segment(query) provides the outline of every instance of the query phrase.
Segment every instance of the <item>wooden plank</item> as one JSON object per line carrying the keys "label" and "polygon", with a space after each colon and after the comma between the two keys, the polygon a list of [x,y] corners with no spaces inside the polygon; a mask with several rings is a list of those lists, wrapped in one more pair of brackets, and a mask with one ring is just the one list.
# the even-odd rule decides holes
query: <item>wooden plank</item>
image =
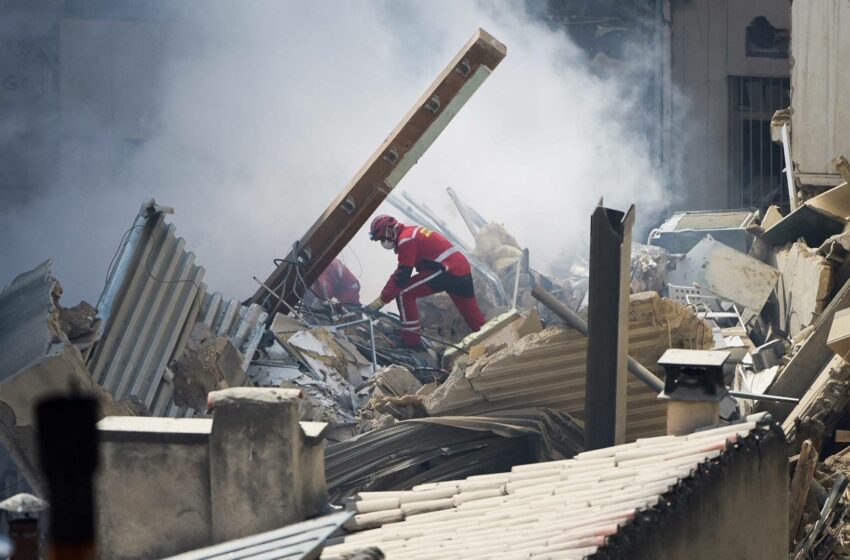
{"label": "wooden plank", "polygon": [[789,549],[794,550],[794,540],[810,489],[818,457],[818,452],[809,439],[802,444],[800,456],[791,483],[789,502]]}
{"label": "wooden plank", "polygon": [[[306,290],[347,244],[486,78],[506,55],[506,47],[483,29],[479,29],[436,79],[394,130],[372,155],[354,177],[301,239],[264,283],[290,306],[296,305]],[[269,321],[281,307],[285,308],[266,287],[260,287],[249,302],[261,304],[269,312]]]}

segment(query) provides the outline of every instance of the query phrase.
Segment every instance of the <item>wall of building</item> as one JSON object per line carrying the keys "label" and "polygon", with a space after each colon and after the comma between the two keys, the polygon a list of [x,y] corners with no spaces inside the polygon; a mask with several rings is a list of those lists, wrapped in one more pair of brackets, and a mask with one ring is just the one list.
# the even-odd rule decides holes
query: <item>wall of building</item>
{"label": "wall of building", "polygon": [[679,168],[670,169],[674,184],[674,207],[686,207],[690,209],[716,209],[734,206],[735,195],[731,193],[728,171],[730,165],[729,144],[730,133],[729,94],[729,76],[746,76],[772,78],[787,78],[789,74],[789,59],[747,56],[745,37],[746,28],[756,16],[764,16],[775,28],[788,29],[790,24],[790,0],[670,0],[668,12],[670,30],[669,49],[670,78],[672,90],[669,96],[670,139],[665,143],[673,152],[666,161]]}
{"label": "wall of building", "polygon": [[613,551],[606,558],[639,558],[643,560],[659,560],[686,558],[690,560],[713,560],[719,558],[737,558],[751,560],[773,560],[788,557],[788,464],[786,444],[782,433],[775,424],[770,433],[761,433],[759,441],[751,434],[744,445],[726,452],[727,457],[711,466],[707,471],[683,483],[686,489],[675,490],[670,496],[670,507],[656,518],[653,527],[627,526],[623,533],[629,533],[633,529],[640,532],[623,540],[624,546]]}
{"label": "wall of building", "polygon": [[835,185],[842,181],[834,166],[835,159],[841,155],[850,158],[850,106],[847,102],[847,86],[850,82],[850,69],[846,63],[850,54],[850,40],[844,24],[850,22],[850,1],[794,0],[792,14],[794,31],[791,43],[791,52],[794,62],[792,73],[793,86],[791,140],[792,157],[802,184],[822,184]]}

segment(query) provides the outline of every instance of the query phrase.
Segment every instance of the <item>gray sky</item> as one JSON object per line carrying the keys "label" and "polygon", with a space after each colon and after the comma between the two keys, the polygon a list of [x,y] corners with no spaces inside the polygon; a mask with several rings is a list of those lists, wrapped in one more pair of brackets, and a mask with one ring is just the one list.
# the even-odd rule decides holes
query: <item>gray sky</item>
{"label": "gray sky", "polygon": [[[66,293],[62,303],[71,305],[83,298],[94,304],[101,290],[109,261],[145,197],[177,210],[169,219],[207,270],[206,284],[230,297],[245,298],[255,291],[251,276],[266,277],[273,263],[307,229],[478,27],[484,27],[508,46],[508,56],[400,185],[464,231],[444,190],[450,185],[485,217],[504,223],[531,252],[534,265],[545,270],[560,254],[585,242],[590,212],[602,195],[608,206],[623,208],[634,201],[639,220],[662,209],[665,189],[649,162],[646,146],[623,123],[634,106],[629,82],[603,81],[587,73],[580,51],[563,35],[527,19],[519,2],[306,2],[218,0],[184,22],[153,31],[155,49],[135,49],[133,33],[113,33],[105,49],[124,59],[110,86],[128,92],[136,105],[150,108],[132,127],[143,127],[146,142],[129,150],[114,139],[114,125],[80,111],[73,126],[85,130],[90,142],[62,154],[74,171],[44,185],[23,204],[0,209],[0,286],[50,256]],[[368,242],[363,231],[341,256],[363,280],[365,300],[372,299],[395,264],[393,255]],[[11,136],[8,122],[0,122],[0,145]],[[99,73],[96,63],[82,56],[85,73]]]}

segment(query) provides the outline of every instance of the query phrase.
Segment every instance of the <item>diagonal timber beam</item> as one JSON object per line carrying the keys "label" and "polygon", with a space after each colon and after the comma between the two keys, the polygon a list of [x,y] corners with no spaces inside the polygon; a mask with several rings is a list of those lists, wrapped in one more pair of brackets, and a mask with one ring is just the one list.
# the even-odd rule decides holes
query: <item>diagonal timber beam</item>
{"label": "diagonal timber beam", "polygon": [[483,29],[479,29],[442,72],[404,118],[290,252],[252,297],[249,302],[261,304],[273,318],[275,312],[297,304],[306,290],[350,241],[381,203],[425,152],[463,106],[506,55],[506,47]]}

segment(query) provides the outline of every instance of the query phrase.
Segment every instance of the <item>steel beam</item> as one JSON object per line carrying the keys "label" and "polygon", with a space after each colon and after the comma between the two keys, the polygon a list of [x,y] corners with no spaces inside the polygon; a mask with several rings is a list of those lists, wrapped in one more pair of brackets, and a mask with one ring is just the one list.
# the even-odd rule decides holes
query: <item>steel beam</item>
{"label": "steel beam", "polygon": [[586,449],[590,450],[625,443],[628,348],[628,320],[631,232],[634,221],[634,205],[625,213],[603,207],[601,203],[592,214],[589,267],[587,376],[585,408],[586,424]]}
{"label": "steel beam", "polygon": [[268,312],[271,320],[284,301],[294,308],[306,290],[350,241],[386,197],[419,159],[457,113],[506,55],[506,47],[483,29],[479,29],[442,72],[404,118],[307,232],[296,244],[264,283],[272,289],[273,293],[260,286],[249,302],[261,304]]}

